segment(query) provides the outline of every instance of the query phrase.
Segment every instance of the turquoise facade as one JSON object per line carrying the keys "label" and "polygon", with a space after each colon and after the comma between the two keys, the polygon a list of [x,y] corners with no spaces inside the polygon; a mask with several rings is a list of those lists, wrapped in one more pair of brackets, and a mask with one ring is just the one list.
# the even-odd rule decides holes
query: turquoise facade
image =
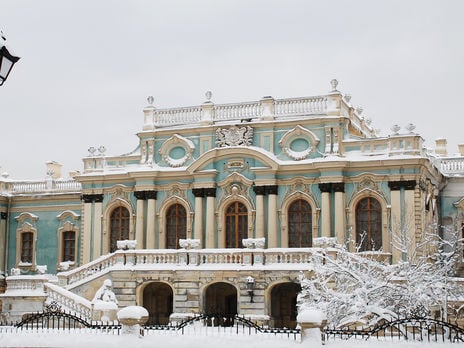
{"label": "turquoise facade", "polygon": [[[87,263],[111,252],[111,240],[115,238],[113,214],[116,209],[127,211],[128,221],[126,239],[136,240],[138,249],[164,249],[167,244],[168,221],[167,212],[171,206],[178,204],[186,211],[184,239],[199,239],[201,248],[228,248],[229,228],[226,212],[233,202],[240,202],[246,211],[243,228],[247,238],[265,238],[265,248],[288,248],[292,241],[289,206],[299,200],[309,203],[311,228],[303,233],[311,234],[312,243],[301,247],[315,246],[324,238],[331,238],[337,243],[351,248],[359,233],[357,219],[358,204],[364,199],[371,199],[378,203],[380,220],[378,230],[381,249],[394,263],[402,258],[392,247],[392,241],[399,232],[398,224],[410,226],[406,232],[412,239],[417,238],[429,224],[441,224],[442,215],[448,217],[456,224],[459,196],[441,196],[446,178],[432,157],[423,150],[423,138],[412,132],[399,132],[379,138],[369,123],[335,87],[329,94],[319,97],[284,99],[264,98],[257,102],[216,105],[209,101],[197,107],[158,110],[152,105],[145,107],[143,129],[138,133],[139,143],[135,150],[121,156],[108,156],[93,149],[83,161],[83,170],[67,181],[52,173],[41,187],[38,181],[24,183],[2,178],[0,206],[4,222],[2,231],[6,253],[2,256],[2,271],[7,273],[12,269],[19,269],[23,274],[36,273],[39,265],[46,265],[50,273]],[[21,263],[21,234],[29,231],[34,234],[33,264]],[[60,236],[68,230],[75,232],[75,255],[71,265],[63,265],[64,243]],[[432,207],[428,201],[439,202]]]}

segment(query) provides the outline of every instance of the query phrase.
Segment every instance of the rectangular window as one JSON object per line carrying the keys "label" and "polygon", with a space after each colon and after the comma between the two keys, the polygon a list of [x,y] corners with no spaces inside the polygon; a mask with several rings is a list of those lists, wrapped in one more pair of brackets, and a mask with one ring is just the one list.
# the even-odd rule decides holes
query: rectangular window
{"label": "rectangular window", "polygon": [[33,255],[33,233],[31,232],[25,232],[21,234],[21,262],[26,263],[32,263]]}
{"label": "rectangular window", "polygon": [[63,233],[63,261],[69,261],[74,262],[75,260],[75,244],[76,240],[74,231],[67,231]]}

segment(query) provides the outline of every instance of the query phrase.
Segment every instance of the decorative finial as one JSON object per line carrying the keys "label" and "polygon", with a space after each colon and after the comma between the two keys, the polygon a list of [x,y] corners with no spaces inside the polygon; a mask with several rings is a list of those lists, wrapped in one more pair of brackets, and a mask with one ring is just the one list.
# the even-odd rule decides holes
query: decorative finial
{"label": "decorative finial", "polygon": [[153,96],[149,96],[147,99],[148,102],[150,106],[152,106],[154,102],[154,98]]}
{"label": "decorative finial", "polygon": [[93,147],[89,147],[88,152],[89,152],[89,156],[94,156],[94,155],[96,151],[95,147],[91,146]]}
{"label": "decorative finial", "polygon": [[205,94],[206,99],[209,103],[210,102],[212,97],[212,93],[211,91],[207,91]]}
{"label": "decorative finial", "polygon": [[98,149],[98,151],[99,151],[102,156],[106,150],[105,146],[101,145]]}
{"label": "decorative finial", "polygon": [[338,81],[339,80],[333,79],[330,81],[332,88],[332,92],[336,92],[337,91]]}
{"label": "decorative finial", "polygon": [[356,106],[356,110],[359,116],[360,115],[362,114],[364,109],[360,106],[358,106],[357,108]]}
{"label": "decorative finial", "polygon": [[344,99],[345,97],[346,102],[349,103],[352,97],[351,94],[345,94]]}
{"label": "decorative finial", "polygon": [[405,128],[407,129],[405,130],[408,130],[411,135],[416,127],[414,124],[410,123],[408,123]]}
{"label": "decorative finial", "polygon": [[399,130],[402,128],[398,125],[396,124],[392,126],[391,129],[393,133],[391,134],[393,135],[397,135]]}

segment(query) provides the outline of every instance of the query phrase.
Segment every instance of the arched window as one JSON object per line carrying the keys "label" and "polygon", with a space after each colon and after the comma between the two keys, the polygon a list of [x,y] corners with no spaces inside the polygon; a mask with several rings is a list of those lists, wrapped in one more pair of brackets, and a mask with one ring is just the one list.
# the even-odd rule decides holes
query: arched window
{"label": "arched window", "polygon": [[33,240],[34,236],[33,232],[24,232],[22,233],[21,234],[21,256],[20,261],[23,263],[32,263],[33,261],[34,242]]}
{"label": "arched window", "polygon": [[168,208],[166,215],[166,236],[167,240],[166,247],[169,249],[175,249],[179,248],[179,239],[185,239],[186,235],[187,223],[186,225],[187,218],[186,209],[180,204],[174,204]]}
{"label": "arched window", "polygon": [[225,215],[226,227],[226,248],[242,248],[242,239],[248,238],[248,212],[246,206],[240,202],[236,201],[231,204],[227,207]]}
{"label": "arched window", "polygon": [[300,199],[295,201],[289,206],[288,211],[288,225],[289,243],[289,247],[312,247],[312,213],[310,204],[304,200]]}
{"label": "arched window", "polygon": [[76,236],[76,232],[72,231],[64,231],[63,234],[62,239],[63,237],[62,246],[62,261],[69,261],[74,262],[75,260],[75,256]]}
{"label": "arched window", "polygon": [[110,216],[110,252],[113,252],[117,250],[117,240],[129,240],[129,228],[130,216],[129,211],[125,207],[119,206],[113,210]]}
{"label": "arched window", "polygon": [[360,200],[356,207],[356,244],[360,251],[380,250],[382,247],[382,212],[380,203],[374,198],[370,197],[363,198],[365,199]]}

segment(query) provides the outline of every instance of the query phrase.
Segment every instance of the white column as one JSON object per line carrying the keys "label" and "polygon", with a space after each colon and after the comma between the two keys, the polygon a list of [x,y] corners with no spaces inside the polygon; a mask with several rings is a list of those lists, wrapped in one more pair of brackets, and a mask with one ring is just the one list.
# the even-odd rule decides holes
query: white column
{"label": "white column", "polygon": [[195,203],[194,228],[192,234],[192,239],[200,239],[201,243],[201,245],[204,245],[204,241],[202,240],[203,228],[203,191],[204,190],[200,189],[197,191],[194,190],[195,199]]}
{"label": "white column", "polygon": [[323,190],[321,197],[321,212],[322,216],[321,221],[321,231],[322,237],[329,237],[331,236],[330,225],[331,221],[330,200],[330,192],[324,192]]}
{"label": "white column", "polygon": [[[147,220],[146,227],[147,225],[146,240],[146,249],[155,249],[156,247],[156,206],[156,191],[151,191],[147,193]],[[160,237],[159,240],[159,248],[165,248],[165,239]]]}
{"label": "white column", "polygon": [[4,272],[5,270],[6,272],[5,265],[5,256],[7,248],[6,243],[6,227],[7,213],[1,212],[0,215],[0,271]]}
{"label": "white column", "polygon": [[95,259],[101,256],[103,251],[102,250],[102,211],[103,205],[102,200],[97,200],[94,205],[94,212],[93,217],[94,215],[93,228],[93,255],[92,259]]}
{"label": "white column", "polygon": [[346,220],[345,211],[345,202],[344,183],[337,183],[335,187],[335,208],[334,206],[335,212],[335,219],[334,223],[335,235],[337,239],[337,243],[344,245],[345,243]]}
{"label": "white column", "polygon": [[[265,187],[261,186],[259,186],[254,188],[254,190],[256,194],[256,217],[255,234],[256,238],[261,238],[265,236],[264,225],[264,201]],[[250,239],[254,236],[249,236]]]}
{"label": "white column", "polygon": [[268,242],[267,240],[268,248],[286,247],[289,245],[282,245],[278,237],[277,228],[278,219],[277,218],[277,186],[271,186],[268,190],[268,217],[267,236]]}
{"label": "white column", "polygon": [[144,237],[145,211],[145,202],[144,200],[145,196],[144,192],[137,192],[136,190],[135,195],[136,199],[137,197],[136,214],[136,223],[135,238],[137,242],[137,248],[141,249],[145,248],[144,241],[145,241]]}
{"label": "white column", "polygon": [[[206,248],[216,248],[215,237],[215,230],[216,226],[215,221],[215,207],[216,203],[215,192],[215,188],[211,189],[207,188],[206,191],[207,200],[206,203],[206,242],[205,244]],[[221,248],[225,247],[222,242],[217,247]],[[219,240],[223,240],[223,238],[219,238]]]}
{"label": "white column", "polygon": [[81,263],[84,264],[90,262],[91,259],[90,254],[91,250],[92,218],[92,206],[93,204],[91,200],[87,200],[86,196],[84,194],[83,220],[83,228],[81,240],[82,240],[81,247],[81,258],[82,256]]}
{"label": "white column", "polygon": [[[403,207],[405,232],[408,243],[409,243],[408,248],[408,252],[409,256],[412,256],[416,248],[416,234],[415,236],[416,229],[414,209],[415,209],[415,203],[414,205],[415,200],[414,196],[415,192],[413,189],[404,189],[404,205]],[[421,255],[417,255],[418,257]]]}
{"label": "white column", "polygon": [[403,233],[402,228],[403,230],[402,212],[401,193],[401,189],[391,190],[391,218],[392,240],[392,262],[396,263],[402,260],[402,248],[401,244],[402,244],[404,238],[402,237]]}

